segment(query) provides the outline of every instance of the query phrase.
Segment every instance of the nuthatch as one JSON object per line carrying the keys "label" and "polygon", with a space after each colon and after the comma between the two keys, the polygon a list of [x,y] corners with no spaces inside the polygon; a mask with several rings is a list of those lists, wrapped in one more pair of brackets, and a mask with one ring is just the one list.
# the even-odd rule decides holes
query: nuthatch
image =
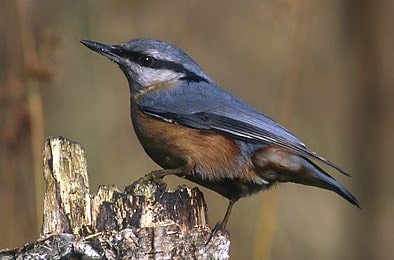
{"label": "nuthatch", "polygon": [[356,198],[332,177],[310,159],[319,161],[346,175],[348,174],[331,162],[314,152],[289,131],[270,118],[259,112],[219,86],[185,53],[173,45],[159,40],[142,38],[129,41],[119,45],[109,45],[87,40],[80,40],[85,46],[117,63],[127,78],[130,90],[131,108],[131,118],[135,132],[145,151],[163,169],[151,172],[150,177],[157,178],[172,174],[180,176],[213,190],[230,200],[223,220],[215,226],[214,232],[225,227],[234,203],[241,198],[266,189],[279,182],[291,182],[314,186],[335,192],[354,205],[360,207]]}

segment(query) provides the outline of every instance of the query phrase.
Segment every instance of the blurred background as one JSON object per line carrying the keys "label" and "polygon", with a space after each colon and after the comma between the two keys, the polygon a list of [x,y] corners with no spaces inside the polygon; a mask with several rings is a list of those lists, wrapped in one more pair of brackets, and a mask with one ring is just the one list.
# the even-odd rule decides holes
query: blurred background
{"label": "blurred background", "polygon": [[[95,193],[99,184],[114,184],[121,188],[157,167],[145,154],[133,132],[129,117],[129,94],[126,79],[116,65],[81,45],[79,39],[90,39],[112,44],[138,37],[151,37],[171,42],[187,52],[217,83],[283,124],[298,136],[311,148],[347,170],[353,177],[349,178],[327,169],[360,200],[363,209],[357,209],[332,192],[298,185],[284,184],[277,188],[239,201],[234,208],[228,227],[231,235],[231,259],[391,259],[394,254],[394,173],[392,148],[394,144],[394,2],[389,0],[367,1],[282,0],[272,1],[141,1],[119,0],[110,1],[2,0],[0,7],[0,248],[16,247],[37,239],[41,223],[43,194],[45,189],[41,171],[43,143],[47,137],[61,135],[81,143],[87,151],[91,191]],[[201,188],[206,196],[210,225],[214,225],[224,214],[228,201],[211,191]],[[187,181],[169,176],[166,180],[173,187]]]}

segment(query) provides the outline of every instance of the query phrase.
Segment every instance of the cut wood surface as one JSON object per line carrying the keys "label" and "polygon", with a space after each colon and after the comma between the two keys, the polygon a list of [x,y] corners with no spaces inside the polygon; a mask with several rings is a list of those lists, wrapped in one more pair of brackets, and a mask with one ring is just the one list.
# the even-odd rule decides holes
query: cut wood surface
{"label": "cut wood surface", "polygon": [[5,249],[0,252],[0,259],[57,259],[61,258],[84,259],[228,259],[230,243],[228,233],[221,230],[206,244],[211,231],[207,223],[207,212],[203,194],[196,188],[190,188],[182,186],[172,190],[161,180],[147,181],[140,179],[130,185],[122,192],[114,186],[101,186],[96,194],[90,194],[87,167],[86,153],[80,144],[73,142],[62,137],[51,137],[46,141],[43,154],[44,170],[44,177],[47,187],[44,200],[43,222],[40,236],[38,240],[15,249]]}

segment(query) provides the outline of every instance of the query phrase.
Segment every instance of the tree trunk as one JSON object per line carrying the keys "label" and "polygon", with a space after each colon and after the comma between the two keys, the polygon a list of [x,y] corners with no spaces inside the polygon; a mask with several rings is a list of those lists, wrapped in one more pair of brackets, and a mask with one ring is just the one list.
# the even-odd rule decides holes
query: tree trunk
{"label": "tree trunk", "polygon": [[86,259],[229,259],[229,234],[225,231],[220,231],[206,244],[211,231],[207,223],[207,216],[206,205],[202,194],[197,188],[179,187],[171,191],[162,180],[146,181],[142,178],[138,180],[121,192],[114,186],[101,186],[95,195],[90,195],[87,171],[86,153],[81,145],[61,137],[51,137],[46,141],[43,155],[44,159],[44,176],[47,187],[44,200],[44,209],[43,222],[40,238],[36,241],[19,248],[2,250],[0,254],[0,259],[58,259],[63,257],[67,258]]}

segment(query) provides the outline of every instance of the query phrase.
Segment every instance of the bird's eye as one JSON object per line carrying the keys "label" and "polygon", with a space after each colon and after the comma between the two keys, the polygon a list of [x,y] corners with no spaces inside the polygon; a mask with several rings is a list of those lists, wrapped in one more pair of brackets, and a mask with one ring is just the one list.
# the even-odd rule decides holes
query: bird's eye
{"label": "bird's eye", "polygon": [[146,67],[151,67],[153,65],[154,59],[152,56],[146,55],[142,55],[142,56],[138,58],[138,62],[141,66]]}

